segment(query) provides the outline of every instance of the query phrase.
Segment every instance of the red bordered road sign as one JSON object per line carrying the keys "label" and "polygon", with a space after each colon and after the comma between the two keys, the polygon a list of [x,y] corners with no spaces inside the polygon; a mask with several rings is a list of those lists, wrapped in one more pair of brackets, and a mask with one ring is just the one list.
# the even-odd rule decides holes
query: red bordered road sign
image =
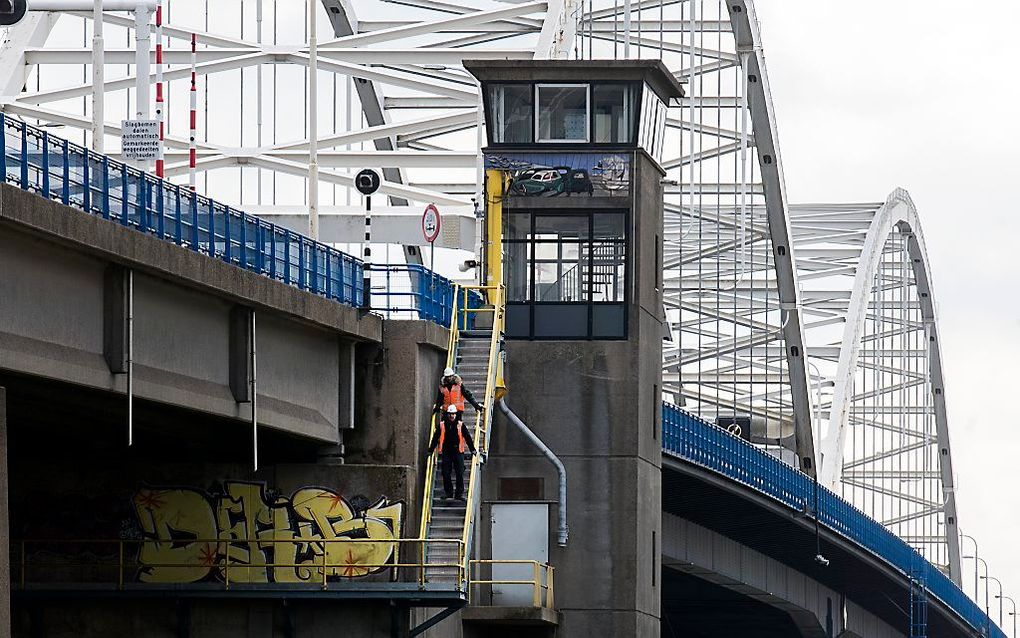
{"label": "red bordered road sign", "polygon": [[422,218],[422,230],[425,240],[431,244],[436,240],[440,232],[441,224],[441,217],[437,207],[433,204],[429,204],[425,209]]}

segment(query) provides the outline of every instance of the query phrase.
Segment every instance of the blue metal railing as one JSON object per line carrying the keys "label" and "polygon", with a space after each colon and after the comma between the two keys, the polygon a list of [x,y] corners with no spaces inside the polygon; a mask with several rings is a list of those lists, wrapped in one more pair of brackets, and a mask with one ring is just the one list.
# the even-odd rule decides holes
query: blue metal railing
{"label": "blue metal railing", "polygon": [[[6,182],[86,212],[347,305],[360,307],[364,300],[362,261],[334,248],[211,199],[100,154],[0,113],[0,172]],[[381,279],[387,284],[382,291],[373,286],[372,309],[386,314],[399,313],[449,326],[454,283],[419,265],[377,266],[372,267],[373,284]],[[398,272],[416,280],[405,292],[388,286]]]}
{"label": "blue metal railing", "polygon": [[1005,638],[1005,634],[987,618],[983,611],[936,566],[922,558],[918,568],[917,551],[886,528],[826,488],[819,486],[817,509],[814,502],[814,483],[810,477],[745,441],[668,403],[664,403],[662,417],[662,444],[664,452],[718,473],[748,486],[796,510],[809,512],[818,511],[821,524],[872,553],[909,578],[913,577],[925,584],[928,593],[939,599],[979,632],[989,626],[992,638]]}
{"label": "blue metal railing", "polygon": [[391,317],[413,316],[449,327],[451,320],[455,283],[418,264],[372,265],[372,291],[371,296],[373,307],[381,310],[384,316]]}
{"label": "blue metal railing", "polygon": [[361,261],[333,248],[223,204],[94,152],[0,113],[0,168],[7,182],[43,196],[249,270],[348,305],[362,304],[363,265]]}

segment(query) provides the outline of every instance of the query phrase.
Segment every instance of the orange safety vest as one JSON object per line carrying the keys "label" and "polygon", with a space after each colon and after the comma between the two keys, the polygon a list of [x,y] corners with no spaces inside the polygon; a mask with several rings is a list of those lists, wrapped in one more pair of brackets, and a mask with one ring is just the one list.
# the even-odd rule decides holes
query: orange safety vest
{"label": "orange safety vest", "polygon": [[[464,454],[466,447],[466,443],[462,431],[463,424],[459,420],[457,423],[457,432],[459,453]],[[446,428],[445,420],[440,422],[440,434],[438,446],[439,451],[442,452],[444,448],[444,444]]]}
{"label": "orange safety vest", "polygon": [[464,412],[465,404],[461,384],[454,384],[451,388],[444,385],[439,386],[443,396],[443,412],[452,404],[456,406],[458,411]]}

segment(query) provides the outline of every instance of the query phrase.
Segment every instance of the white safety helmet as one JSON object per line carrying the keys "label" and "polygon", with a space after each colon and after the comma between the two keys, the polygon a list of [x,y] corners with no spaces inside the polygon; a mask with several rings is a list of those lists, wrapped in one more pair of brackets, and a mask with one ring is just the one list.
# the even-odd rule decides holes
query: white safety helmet
{"label": "white safety helmet", "polygon": [[451,404],[447,407],[446,412],[454,414],[458,412],[458,408],[455,404]]}
{"label": "white safety helmet", "polygon": [[454,369],[450,367],[446,367],[443,372],[443,376],[446,377],[453,376],[455,373]]}

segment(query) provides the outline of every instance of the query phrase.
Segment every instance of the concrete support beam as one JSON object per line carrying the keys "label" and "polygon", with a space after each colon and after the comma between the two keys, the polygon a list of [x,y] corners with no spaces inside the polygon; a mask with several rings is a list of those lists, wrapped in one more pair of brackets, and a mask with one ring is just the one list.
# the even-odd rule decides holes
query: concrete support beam
{"label": "concrete support beam", "polygon": [[229,387],[235,401],[239,403],[246,403],[252,401],[251,388],[253,371],[252,367],[251,350],[253,338],[251,317],[252,309],[237,304],[229,312],[229,358],[228,362],[229,376]]}
{"label": "concrete support beam", "polygon": [[9,638],[11,634],[11,604],[10,597],[11,593],[9,499],[9,483],[7,434],[8,430],[6,415],[6,389],[0,386],[0,638]]}
{"label": "concrete support beam", "polygon": [[109,265],[104,273],[103,288],[103,353],[111,374],[123,374],[127,372],[129,331],[128,322],[128,269],[118,265]]}

